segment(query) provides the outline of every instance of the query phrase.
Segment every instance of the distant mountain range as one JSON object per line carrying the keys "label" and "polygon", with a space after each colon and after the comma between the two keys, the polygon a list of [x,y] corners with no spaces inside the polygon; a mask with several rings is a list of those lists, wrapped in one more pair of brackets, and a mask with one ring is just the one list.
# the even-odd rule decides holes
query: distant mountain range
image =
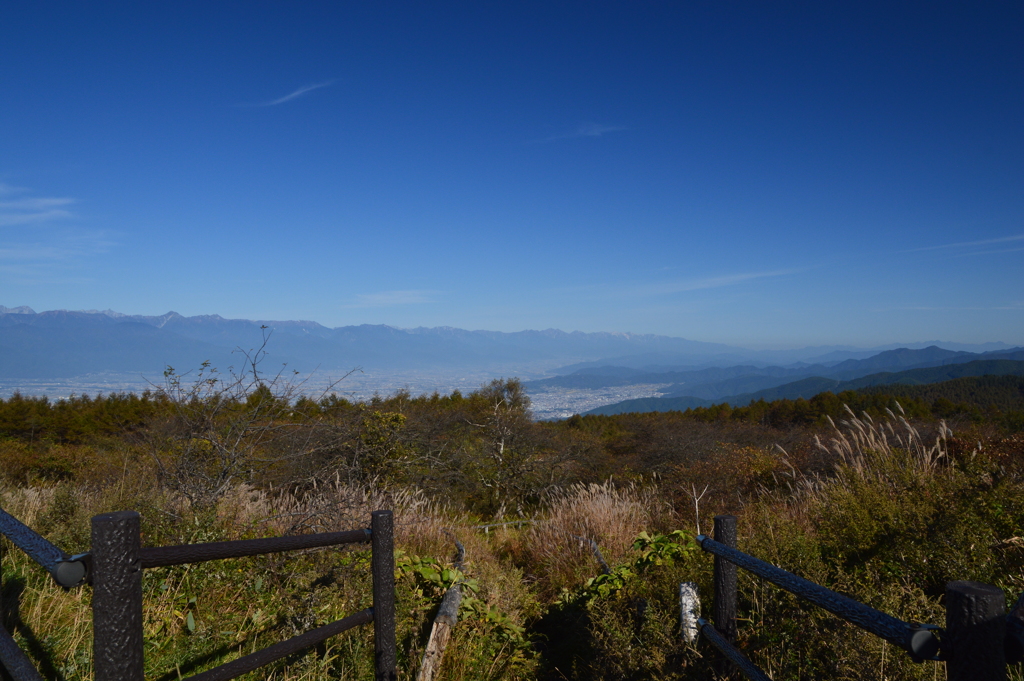
{"label": "distant mountain range", "polygon": [[[851,360],[836,366],[830,376],[812,376],[759,390],[715,398],[706,398],[696,395],[676,394],[662,397],[629,400],[589,410],[588,414],[611,414],[636,412],[682,410],[724,403],[742,407],[756,400],[807,399],[826,391],[836,393],[888,385],[927,385],[966,377],[989,376],[1024,376],[1024,347],[1001,352],[981,353],[948,352],[936,347],[920,350],[901,350],[886,352],[864,360]],[[751,376],[692,386],[694,392],[721,391],[742,383],[755,383],[759,380],[778,380],[770,377]],[[893,368],[916,360],[924,360],[913,364],[916,368],[893,372],[865,373],[879,367]]]}
{"label": "distant mountain range", "polygon": [[297,371],[346,370],[356,367],[387,370],[473,370],[541,374],[563,364],[624,355],[646,355],[679,358],[687,362],[702,362],[721,354],[750,353],[730,346],[655,335],[567,332],[554,329],[516,332],[471,331],[448,327],[401,329],[384,325],[364,325],[329,328],[315,322],[229,319],[216,315],[185,317],[172,311],[160,316],[127,315],[110,310],[67,311],[59,310],[37,313],[28,307],[0,308],[0,379],[71,377],[99,373],[143,373],[159,376],[168,364],[182,371],[208,360],[220,369],[241,362],[234,350],[259,347],[265,330],[269,335],[267,367],[286,363]]}
{"label": "distant mountain range", "polygon": [[1006,352],[1010,347],[1000,342],[981,345],[943,344],[946,349],[913,344],[904,349],[833,346],[780,351],[765,351],[649,334],[567,332],[554,329],[515,332],[473,331],[448,327],[402,329],[384,325],[364,325],[329,328],[315,322],[229,319],[216,315],[185,317],[172,311],[160,316],[128,315],[110,310],[36,312],[28,307],[0,308],[0,378],[10,385],[24,379],[64,379],[97,374],[133,374],[158,379],[167,365],[184,372],[207,360],[222,370],[243,363],[236,350],[259,348],[264,333],[270,334],[265,367],[270,372],[284,364],[297,371],[345,371],[359,366],[367,371],[426,370],[445,372],[484,371],[497,375],[528,377],[564,373],[569,375],[527,383],[530,390],[562,385],[586,387],[648,383],[671,384],[670,395],[711,399],[772,388],[814,375],[843,381],[877,371],[968,361],[980,352]]}
{"label": "distant mountain range", "polygon": [[590,389],[640,384],[670,384],[662,390],[665,399],[679,397],[695,397],[712,400],[747,394],[791,383],[801,378],[822,377],[839,381],[853,379],[876,372],[929,367],[963,363],[981,359],[1024,359],[1018,347],[984,353],[949,350],[934,346],[921,349],[902,348],[884,351],[864,359],[848,359],[841,362],[771,366],[740,365],[699,369],[674,369],[666,371],[646,371],[616,366],[609,366],[579,369],[571,374],[527,382],[527,389],[538,390],[556,387],[565,388]]}

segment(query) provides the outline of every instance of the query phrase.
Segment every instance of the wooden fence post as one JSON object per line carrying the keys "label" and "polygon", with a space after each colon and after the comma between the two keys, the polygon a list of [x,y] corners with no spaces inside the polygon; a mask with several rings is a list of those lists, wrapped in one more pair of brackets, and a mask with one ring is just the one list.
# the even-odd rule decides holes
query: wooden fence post
{"label": "wooden fence post", "polygon": [[1004,648],[1005,625],[1005,596],[1000,588],[982,583],[967,581],[954,581],[946,584],[946,630],[943,639],[943,652],[947,659],[947,681],[1003,681],[1007,678]]}
{"label": "wooden fence post", "polygon": [[142,610],[142,569],[140,557],[140,515],[133,510],[98,515],[92,518],[92,570],[93,592],[92,599],[94,642],[94,677],[96,681],[144,681]]}
{"label": "wooden fence post", "polygon": [[396,635],[394,581],[393,515],[391,510],[373,511],[371,515],[372,546],[371,564],[373,583],[373,616],[375,651],[375,668],[377,681],[393,681],[397,679]]}
{"label": "wooden fence post", "polygon": [[[737,629],[736,621],[737,613],[737,566],[716,554],[714,561],[714,588],[713,621],[715,629],[730,643],[735,643]],[[736,515],[719,515],[714,517],[714,540],[732,548],[737,548]],[[735,666],[726,659],[719,666],[719,672],[725,676],[734,676]]]}

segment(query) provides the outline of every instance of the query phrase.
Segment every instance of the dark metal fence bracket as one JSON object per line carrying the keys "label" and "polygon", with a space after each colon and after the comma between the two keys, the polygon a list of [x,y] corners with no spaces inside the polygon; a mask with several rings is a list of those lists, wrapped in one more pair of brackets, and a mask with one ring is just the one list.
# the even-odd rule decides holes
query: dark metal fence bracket
{"label": "dark metal fence bracket", "polygon": [[89,566],[92,557],[88,554],[79,554],[57,561],[55,568],[51,573],[55,582],[66,589],[85,585],[89,580]]}
{"label": "dark metal fence bracket", "polygon": [[0,535],[5,536],[33,560],[49,572],[56,583],[62,587],[69,588],[81,585],[85,580],[87,569],[78,556],[71,556],[0,508]]}

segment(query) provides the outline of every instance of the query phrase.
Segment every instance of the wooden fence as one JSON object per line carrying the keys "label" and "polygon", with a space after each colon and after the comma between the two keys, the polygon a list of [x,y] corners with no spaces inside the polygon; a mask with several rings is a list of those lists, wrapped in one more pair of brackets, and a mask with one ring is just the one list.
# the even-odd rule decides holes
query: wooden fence
{"label": "wooden fence", "polygon": [[[1007,678],[1007,664],[1024,661],[1024,595],[1010,614],[1006,616],[1006,600],[1001,588],[976,582],[956,581],[946,584],[946,629],[931,625],[903,621],[737,550],[736,516],[723,515],[714,517],[714,539],[699,534],[697,540],[703,550],[715,556],[714,579],[713,624],[698,617],[696,622],[699,633],[723,654],[719,670],[725,675],[732,675],[737,671],[756,681],[771,681],[769,677],[734,647],[737,630],[737,568],[742,568],[905,650],[914,661],[935,660],[946,662],[948,681],[1001,681]],[[681,584],[681,606],[685,612],[684,596],[689,590]]]}
{"label": "wooden fence", "polygon": [[[393,518],[391,510],[373,511],[370,528],[341,532],[147,548],[141,547],[139,514],[131,510],[93,516],[90,553],[70,556],[0,508],[0,532],[51,574],[56,583],[67,589],[89,585],[93,588],[93,660],[95,681],[144,681],[142,569],[362,542],[371,543],[373,607],[193,676],[187,681],[226,681],[264,666],[289,655],[308,648],[349,629],[372,622],[374,627],[376,680],[392,681],[396,679],[396,655]],[[42,681],[42,677],[0,622],[0,665],[14,681]]]}
{"label": "wooden fence", "polygon": [[[141,548],[139,514],[129,510],[92,517],[92,551],[71,557],[0,508],[0,532],[51,574],[55,582],[66,589],[92,585],[94,679],[98,681],[144,681],[142,569],[362,542],[370,542],[373,589],[373,607],[193,676],[187,681],[225,681],[257,669],[349,629],[372,622],[374,626],[376,680],[396,681],[396,664],[393,517],[391,511],[373,511],[370,528],[341,532],[148,548]],[[719,671],[727,677],[739,672],[756,681],[772,681],[734,646],[737,632],[737,568],[748,571],[905,650],[914,661],[934,660],[946,662],[948,681],[1001,681],[1007,678],[1007,664],[1024,661],[1024,596],[1007,616],[1005,596],[997,586],[958,580],[946,584],[946,628],[901,620],[737,550],[736,516],[715,516],[713,538],[698,534],[697,541],[703,550],[715,556],[713,623],[697,616],[695,629],[722,654]],[[0,622],[0,666],[15,681],[42,681],[42,677]],[[693,590],[681,584],[681,598]]]}

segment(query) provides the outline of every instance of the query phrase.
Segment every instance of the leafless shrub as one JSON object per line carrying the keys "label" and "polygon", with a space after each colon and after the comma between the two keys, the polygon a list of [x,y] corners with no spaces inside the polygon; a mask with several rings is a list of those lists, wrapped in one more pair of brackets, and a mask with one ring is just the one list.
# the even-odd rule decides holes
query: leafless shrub
{"label": "leafless shrub", "polygon": [[[252,480],[257,469],[264,472],[285,460],[309,456],[321,444],[316,435],[316,419],[293,407],[301,395],[304,381],[296,379],[298,372],[286,373],[284,367],[275,375],[267,375],[260,367],[265,358],[269,334],[264,332],[262,343],[256,350],[237,350],[244,359],[242,370],[221,373],[206,361],[192,380],[170,367],[164,372],[164,385],[155,386],[159,397],[166,399],[172,406],[172,417],[147,431],[146,443],[164,484],[185,497],[194,508],[210,508],[235,485]],[[276,441],[287,439],[285,450],[273,446]],[[325,393],[335,387],[336,381],[325,389]]]}

